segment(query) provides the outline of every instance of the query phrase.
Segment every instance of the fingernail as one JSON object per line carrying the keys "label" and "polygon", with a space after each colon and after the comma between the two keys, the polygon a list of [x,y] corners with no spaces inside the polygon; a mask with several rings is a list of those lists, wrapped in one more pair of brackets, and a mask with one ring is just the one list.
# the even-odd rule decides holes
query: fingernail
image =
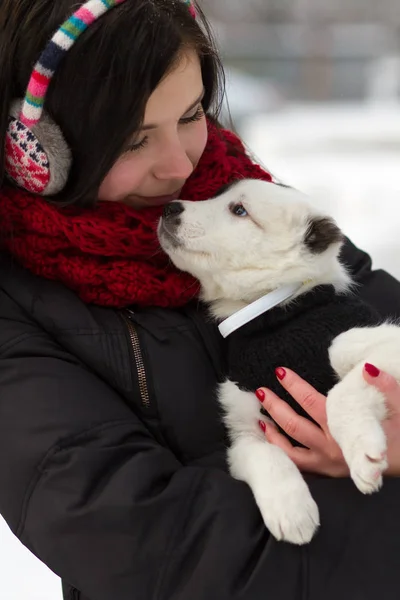
{"label": "fingernail", "polygon": [[371,377],[375,378],[379,376],[380,372],[380,370],[376,367],[373,365],[369,363],[366,363],[364,366],[365,370]]}
{"label": "fingernail", "polygon": [[285,368],[279,367],[275,369],[275,373],[277,377],[279,380],[283,380],[285,378],[286,374]]}
{"label": "fingernail", "polygon": [[265,393],[262,389],[258,389],[256,392],[256,396],[260,402],[263,402],[265,399]]}
{"label": "fingernail", "polygon": [[260,420],[259,423],[259,425],[261,429],[265,434],[266,431],[266,426],[264,422]]}

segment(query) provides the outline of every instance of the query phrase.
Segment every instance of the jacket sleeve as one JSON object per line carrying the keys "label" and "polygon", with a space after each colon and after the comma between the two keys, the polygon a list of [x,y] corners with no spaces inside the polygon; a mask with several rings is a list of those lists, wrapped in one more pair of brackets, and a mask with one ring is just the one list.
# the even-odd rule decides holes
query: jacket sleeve
{"label": "jacket sleeve", "polygon": [[282,585],[293,589],[292,599],[302,568],[301,551],[286,550],[270,541],[248,488],[220,470],[195,467],[182,467],[172,452],[158,444],[134,413],[113,390],[60,347],[5,296],[0,295],[0,512],[21,542],[63,579],[91,600],[187,600],[234,599],[265,600],[264,584],[268,581],[279,590],[281,585],[276,569],[278,564],[283,577]]}
{"label": "jacket sleeve", "polygon": [[372,261],[369,255],[358,248],[347,238],[342,250],[341,258],[348,267],[353,278],[359,285],[357,289],[359,296],[378,310],[382,317],[387,318],[400,317],[400,282],[384,270],[372,270]]}

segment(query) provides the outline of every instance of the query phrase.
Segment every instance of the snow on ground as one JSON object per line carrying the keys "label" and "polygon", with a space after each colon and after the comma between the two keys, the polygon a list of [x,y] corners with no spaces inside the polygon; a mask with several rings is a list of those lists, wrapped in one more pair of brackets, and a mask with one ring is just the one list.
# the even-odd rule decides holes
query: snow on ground
{"label": "snow on ground", "polygon": [[[310,194],[328,209],[348,236],[361,247],[371,253],[376,267],[385,268],[400,279],[400,180],[399,176],[400,142],[400,105],[374,106],[316,106],[292,106],[282,112],[252,117],[242,123],[241,131],[244,139],[266,166],[280,179]],[[12,536],[6,525],[0,518],[0,568],[2,588],[5,600],[61,600],[60,581]]]}
{"label": "snow on ground", "polygon": [[5,600],[62,600],[60,580],[55,575],[23,546],[16,537],[14,537],[0,516],[0,564],[1,598]]}

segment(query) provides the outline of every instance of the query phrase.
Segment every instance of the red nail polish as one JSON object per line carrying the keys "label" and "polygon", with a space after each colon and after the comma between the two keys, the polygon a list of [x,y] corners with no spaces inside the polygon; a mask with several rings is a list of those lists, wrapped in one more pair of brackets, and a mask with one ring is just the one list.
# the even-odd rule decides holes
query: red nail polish
{"label": "red nail polish", "polygon": [[275,371],[275,373],[277,377],[279,380],[283,380],[285,378],[286,374],[286,372],[284,368],[278,367]]}
{"label": "red nail polish", "polygon": [[265,434],[266,431],[266,426],[264,422],[260,420],[259,423],[259,425],[261,429]]}
{"label": "red nail polish", "polygon": [[256,392],[256,396],[260,402],[263,402],[265,399],[265,394],[263,390],[262,389],[258,389]]}
{"label": "red nail polish", "polygon": [[369,363],[366,363],[364,366],[365,370],[370,376],[375,378],[379,376],[380,372],[380,370],[376,367],[373,365]]}

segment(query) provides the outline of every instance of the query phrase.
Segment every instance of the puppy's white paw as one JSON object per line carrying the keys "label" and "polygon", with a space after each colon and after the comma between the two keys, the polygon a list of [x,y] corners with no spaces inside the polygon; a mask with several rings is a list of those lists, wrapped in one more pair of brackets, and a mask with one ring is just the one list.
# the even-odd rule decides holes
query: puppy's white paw
{"label": "puppy's white paw", "polygon": [[377,491],[381,488],[383,481],[382,476],[388,465],[387,460],[387,447],[385,435],[379,423],[375,423],[368,433],[356,440],[348,447],[342,449],[348,465],[350,469],[351,476],[358,489],[365,494],[370,494]]}
{"label": "puppy's white paw", "polygon": [[328,426],[331,433],[341,448],[352,478],[358,489],[365,494],[370,494],[379,490],[383,482],[382,475],[387,467],[387,445],[385,433],[381,424],[386,415],[385,401],[383,396],[374,386],[369,386],[362,380],[361,366],[352,371],[328,393],[327,406]]}
{"label": "puppy's white paw", "polygon": [[250,435],[246,431],[242,434],[237,431],[232,444],[228,451],[228,461],[231,473],[234,477],[247,483],[250,487],[265,524],[273,536],[278,540],[282,540],[300,545],[310,542],[319,525],[319,511],[306,483],[297,467],[282,449],[267,442],[263,436],[259,436],[259,427],[254,426],[255,420],[253,419],[254,432]]}
{"label": "puppy's white paw", "polygon": [[302,545],[310,542],[319,526],[319,512],[318,507],[313,499],[307,486],[304,481],[304,485],[298,486],[292,490],[292,493],[283,495],[279,494],[268,495],[266,498],[258,498],[257,502],[266,526],[274,537],[278,540],[289,542],[293,544]]}

